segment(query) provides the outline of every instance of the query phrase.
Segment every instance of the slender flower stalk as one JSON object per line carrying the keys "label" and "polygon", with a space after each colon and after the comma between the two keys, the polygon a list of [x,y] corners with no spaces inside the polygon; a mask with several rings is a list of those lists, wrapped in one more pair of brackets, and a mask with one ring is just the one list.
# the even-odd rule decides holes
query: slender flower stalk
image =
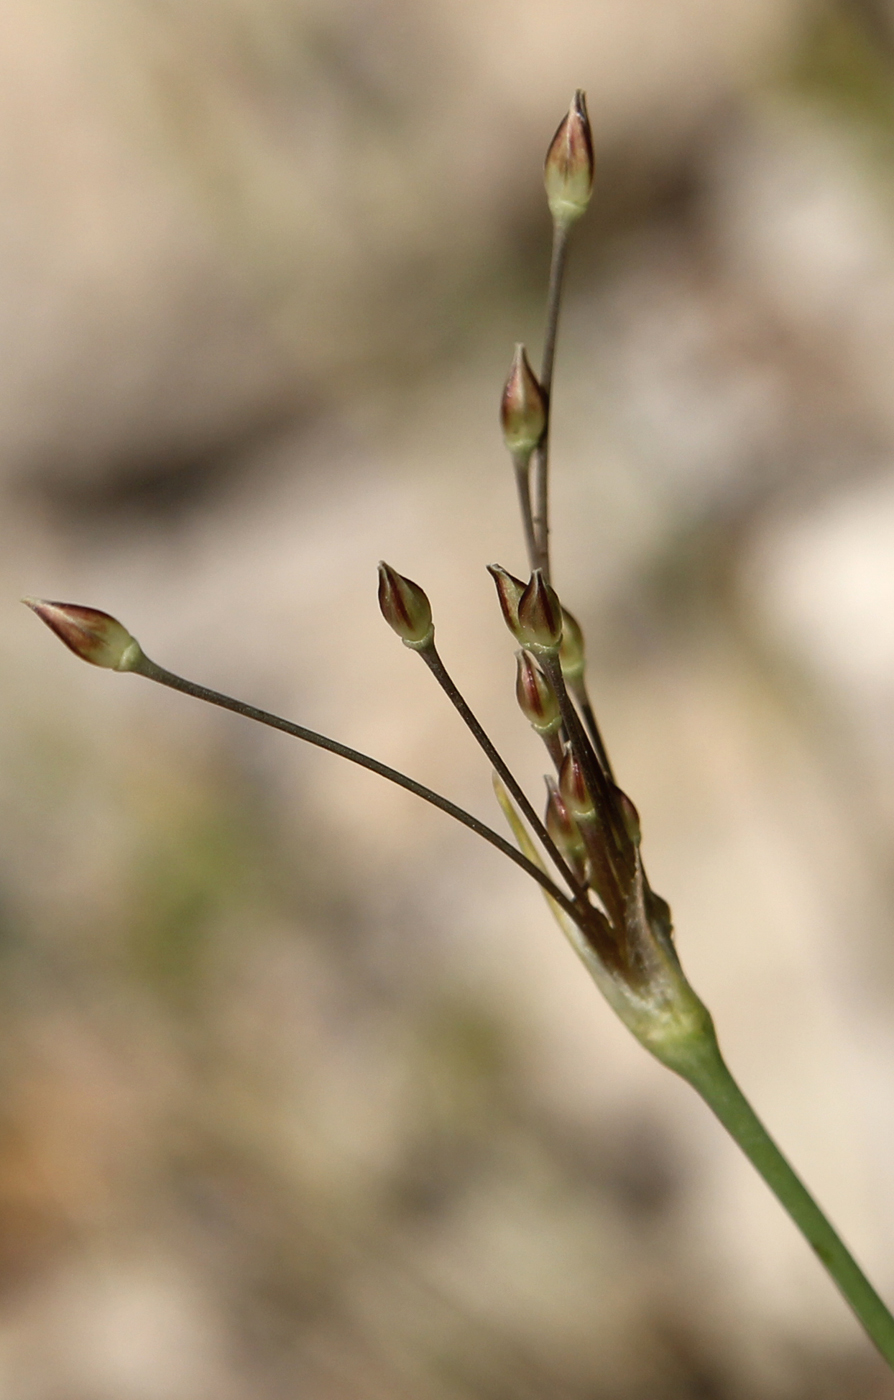
{"label": "slender flower stalk", "polygon": [[[162,685],[278,730],[347,760],[410,792],[448,815],[484,839],[528,874],[569,917],[578,918],[579,910],[545,873],[543,869],[477,818],[431,789],[374,758],[308,728],[182,677],[162,667],[146,656],[139,644],[113,617],[98,610],[79,605],[24,599],[25,603],[82,659],[113,669],[130,671]],[[117,637],[126,636],[129,665],[115,665],[111,659],[97,660],[87,653],[93,644],[88,641],[82,646],[72,644],[78,639],[75,629],[83,626],[88,632],[94,629]]]}
{"label": "slender flower stalk", "polygon": [[568,243],[568,226],[554,222],[544,342],[540,373],[540,382],[547,406],[547,421],[542,437],[532,459],[533,489],[533,529],[535,545],[530,565],[541,569],[548,582],[551,576],[549,506],[549,467],[552,385],[559,317]]}
{"label": "slender flower stalk", "polygon": [[[379,564],[380,583],[379,594],[380,606],[386,620],[408,645],[418,652],[483,751],[518,803],[531,826],[580,902],[584,891],[509,768],[468,705],[443,663],[435,645],[431,609],[427,596],[419,586],[412,583],[383,561]],[[408,620],[408,609],[394,609],[394,598],[412,599],[413,618]]]}

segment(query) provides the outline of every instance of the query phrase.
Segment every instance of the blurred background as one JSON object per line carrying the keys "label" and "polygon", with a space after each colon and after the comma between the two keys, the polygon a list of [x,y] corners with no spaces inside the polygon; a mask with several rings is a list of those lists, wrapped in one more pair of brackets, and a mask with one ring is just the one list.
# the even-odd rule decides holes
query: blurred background
{"label": "blurred background", "polygon": [[380,621],[374,567],[383,556],[430,592],[445,661],[533,794],[544,758],[513,700],[514,661],[484,564],[525,568],[511,474],[496,427],[498,397],[516,339],[539,355],[549,233],[541,159],[576,85],[587,89],[599,160],[597,196],[574,240],[554,390],[555,580],[588,632],[593,697],[622,783],[640,807],[651,882],[672,904],[684,966],[714,1012],[732,1069],[884,1293],[894,1298],[894,10],[892,0],[429,0],[9,0],[0,9],[0,750],[0,1398],[32,1400],[885,1400],[894,1385],[798,1234],[700,1102],[626,1037],[519,872],[443,817],[339,761],[155,687],[78,665],[17,602],[23,592],[100,606],[122,618],[157,661],[375,753],[499,824],[487,768],[420,664]]}

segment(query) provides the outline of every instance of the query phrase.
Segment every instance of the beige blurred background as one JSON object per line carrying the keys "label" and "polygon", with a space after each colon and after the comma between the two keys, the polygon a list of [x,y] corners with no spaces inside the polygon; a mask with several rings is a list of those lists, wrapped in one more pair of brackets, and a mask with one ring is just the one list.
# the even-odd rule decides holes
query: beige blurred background
{"label": "beige blurred background", "polygon": [[164,665],[320,728],[408,770],[498,824],[486,768],[419,664],[386,630],[374,602],[375,561],[384,556],[430,591],[445,660],[533,794],[544,762],[512,698],[514,663],[484,564],[524,565],[495,406],[515,340],[539,350],[549,233],[539,177],[543,151],[576,85],[587,88],[600,166],[597,198],[573,245],[554,400],[555,581],[588,630],[594,698],[622,781],[641,809],[649,874],[673,907],[681,953],[745,1088],[889,1299],[894,1292],[894,10],[889,0],[476,0],[7,0],[0,12],[0,381],[2,812],[0,863],[0,1400],[883,1400],[894,1386],[793,1227],[697,1100],[626,1037],[555,930],[533,885],[460,828],[338,761],[144,683],[79,666],[16,601],[23,592],[88,603],[118,614]]}

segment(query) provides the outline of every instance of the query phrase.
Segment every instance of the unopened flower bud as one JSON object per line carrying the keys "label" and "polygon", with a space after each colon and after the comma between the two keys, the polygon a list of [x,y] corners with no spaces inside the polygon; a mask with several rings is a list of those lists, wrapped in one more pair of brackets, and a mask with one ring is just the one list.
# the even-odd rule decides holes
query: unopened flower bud
{"label": "unopened flower bud", "polygon": [[562,609],[557,594],[546,581],[541,570],[536,569],[518,602],[518,639],[524,646],[543,651],[556,651],[560,645],[562,634]]}
{"label": "unopened flower bud", "polygon": [[638,812],[632,800],[620,788],[614,787],[614,795],[617,800],[626,834],[633,845],[639,847],[641,840],[641,826]]}
{"label": "unopened flower bud", "polygon": [[562,854],[566,856],[576,873],[583,873],[586,859],[586,850],[584,841],[580,831],[553,779],[547,777],[548,796],[545,815],[545,824],[547,832]]}
{"label": "unopened flower bud", "polygon": [[529,364],[523,345],[517,344],[511,370],[504,389],[501,404],[501,424],[505,443],[511,454],[528,457],[540,441],[546,426],[546,402],[542,389]]}
{"label": "unopened flower bud", "polygon": [[379,565],[378,601],[383,617],[408,648],[422,650],[431,644],[434,632],[431,609],[427,595],[416,583],[401,575],[383,560]]}
{"label": "unopened flower bud", "polygon": [[579,623],[563,606],[562,612],[563,630],[559,656],[563,676],[567,682],[574,682],[582,679],[585,669],[585,656],[583,635]]}
{"label": "unopened flower bud", "polygon": [[517,637],[519,624],[518,617],[518,609],[520,600],[525,590],[525,584],[499,565],[488,565],[488,570],[495,582],[502,611],[507,627]]}
{"label": "unopened flower bud", "polygon": [[573,752],[568,752],[563,762],[559,778],[559,786],[561,794],[571,814],[576,818],[587,820],[595,814],[595,806],[584,775],[582,766]]}
{"label": "unopened flower bud", "polygon": [[91,664],[120,671],[135,670],[144,656],[138,642],[115,618],[100,610],[73,604],[27,598],[23,600],[60,639],[78,656]]}
{"label": "unopened flower bud", "polygon": [[568,113],[560,125],[548,150],[545,165],[545,184],[550,211],[557,224],[567,227],[586,211],[592,194],[594,166],[592,138],[584,93],[579,89],[575,94]]}
{"label": "unopened flower bud", "polygon": [[561,715],[559,703],[552,686],[529,652],[522,650],[517,653],[518,665],[516,691],[518,702],[523,713],[537,732],[544,735],[555,733],[561,725]]}

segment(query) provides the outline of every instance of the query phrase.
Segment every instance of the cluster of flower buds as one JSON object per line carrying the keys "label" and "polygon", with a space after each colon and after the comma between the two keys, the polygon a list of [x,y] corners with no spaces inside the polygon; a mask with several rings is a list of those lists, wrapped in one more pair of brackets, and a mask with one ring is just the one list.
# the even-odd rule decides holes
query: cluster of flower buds
{"label": "cluster of flower buds", "polygon": [[569,693],[574,686],[583,695],[584,644],[579,624],[562,606],[554,590],[536,569],[527,585],[500,566],[490,566],[506,626],[523,648],[518,654],[516,694],[522,712],[546,744],[558,776],[547,778],[546,828],[581,883],[592,891],[608,919],[594,927],[605,934],[598,950],[603,960],[632,974],[638,957],[630,933],[631,912],[648,898],[639,855],[639,820],[633,803],[614,782],[594,720],[589,734]]}
{"label": "cluster of flower buds", "polygon": [[[546,746],[552,763],[544,820],[539,815],[448,675],[435,644],[431,605],[423,589],[384,562],[379,565],[378,599],[384,618],[407,647],[419,653],[493,765],[518,849],[475,817],[405,775],[334,740],[168,672],[147,658],[133,636],[109,614],[77,605],[25,600],[73,652],[95,666],[134,672],[307,741],[378,773],[444,810],[515,860],[542,886],[579,951],[612,1002],[630,1026],[654,1050],[667,1021],[663,1008],[676,998],[681,1020],[704,1009],[680,996],[681,978],[671,943],[669,909],[648,887],[641,863],[639,821],[634,805],[616,785],[585,690],[583,637],[578,623],[563,607],[550,582],[547,470],[551,383],[567,230],[587,210],[593,186],[593,146],[583,92],[577,92],[547,151],[544,175],[547,200],[553,221],[553,254],[540,380],[534,373],[522,345],[517,346],[500,404],[501,431],[515,467],[531,574],[527,584],[497,565],[491,568],[505,621],[519,646],[516,695],[521,709]],[[643,1015],[650,997],[660,1016]]]}
{"label": "cluster of flower buds", "polygon": [[521,645],[536,655],[558,655],[562,640],[564,621],[563,610],[555,592],[546,580],[541,569],[535,569],[527,586],[499,565],[491,565],[487,568],[495,582],[502,613],[509,629]]}

